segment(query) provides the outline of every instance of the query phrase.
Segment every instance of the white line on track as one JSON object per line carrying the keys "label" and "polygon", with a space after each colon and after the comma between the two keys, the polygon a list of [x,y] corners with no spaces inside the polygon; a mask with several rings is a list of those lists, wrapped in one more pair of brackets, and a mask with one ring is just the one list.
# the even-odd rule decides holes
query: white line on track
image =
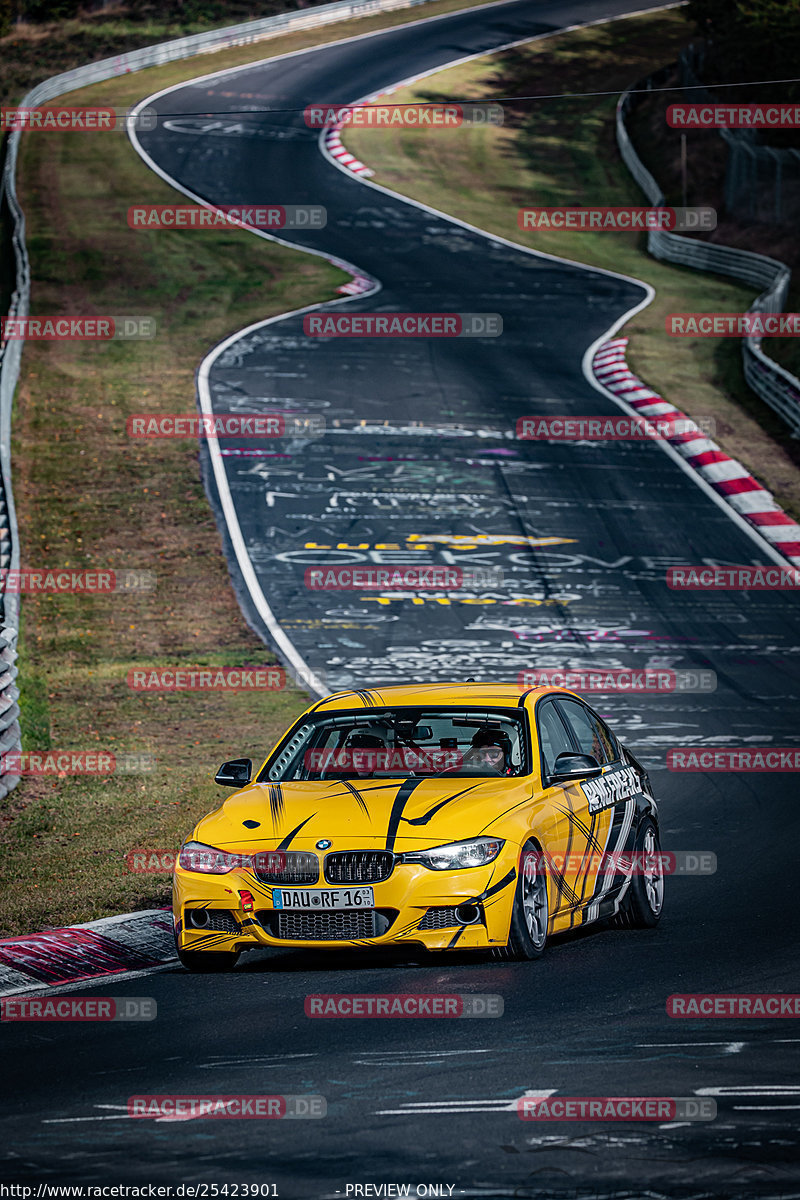
{"label": "white line on track", "polygon": [[743,1041],[739,1042],[734,1041],[730,1042],[721,1041],[703,1042],[693,1042],[671,1043],[641,1043],[635,1044],[637,1048],[655,1048],[723,1046],[726,1047],[726,1053],[739,1053],[747,1043]]}
{"label": "white line on track", "polygon": [[463,1113],[490,1112],[517,1112],[519,1101],[527,1097],[534,1097],[538,1099],[544,1099],[554,1094],[557,1089],[526,1089],[521,1096],[510,1099],[502,1098],[469,1099],[453,1101],[435,1101],[406,1103],[401,1108],[392,1110],[377,1110],[375,1115],[393,1115],[416,1116],[435,1114],[457,1115]]}

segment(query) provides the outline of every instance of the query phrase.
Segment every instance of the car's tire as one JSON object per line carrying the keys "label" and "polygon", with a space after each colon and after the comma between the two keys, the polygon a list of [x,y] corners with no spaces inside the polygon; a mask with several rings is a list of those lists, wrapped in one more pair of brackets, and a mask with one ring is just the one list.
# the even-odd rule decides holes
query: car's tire
{"label": "car's tire", "polygon": [[214,973],[232,970],[240,958],[240,951],[225,952],[186,951],[178,948],[177,953],[179,961],[188,970],[193,973]]}
{"label": "car's tire", "polygon": [[[653,928],[658,924],[663,910],[664,888],[664,878],[659,835],[654,822],[647,816],[641,823],[636,842],[637,859],[629,887],[623,899],[615,921],[616,927],[629,928]],[[653,870],[647,869],[645,858],[653,854]]]}
{"label": "car's tire", "polygon": [[539,958],[543,953],[547,939],[549,916],[549,902],[547,886],[547,873],[542,870],[542,855],[540,847],[530,839],[523,848],[520,855],[518,876],[510,926],[508,943],[497,953],[500,958],[522,961],[528,961]]}

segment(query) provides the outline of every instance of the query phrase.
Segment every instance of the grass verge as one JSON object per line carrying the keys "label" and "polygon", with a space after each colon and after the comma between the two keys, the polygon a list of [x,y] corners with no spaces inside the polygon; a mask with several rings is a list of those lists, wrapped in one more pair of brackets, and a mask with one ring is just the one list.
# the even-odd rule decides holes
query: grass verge
{"label": "grass verge", "polygon": [[[743,377],[738,339],[671,339],[665,334],[664,321],[669,312],[746,310],[753,298],[753,290],[722,278],[657,262],[647,254],[644,234],[519,230],[516,211],[523,206],[643,204],[643,198],[624,165],[616,148],[614,116],[617,94],[663,64],[672,61],[691,38],[692,29],[680,10],[670,10],[558,35],[440,72],[391,95],[392,103],[434,102],[454,98],[482,100],[496,96],[556,95],[560,98],[505,104],[506,125],[441,129],[429,136],[412,129],[348,129],[344,140],[349,150],[376,171],[375,182],[530,248],[644,279],[656,289],[656,300],[625,326],[631,341],[628,360],[633,370],[694,419],[712,417],[716,422],[716,440],[731,456],[741,460],[789,512],[800,519],[800,448],[776,414],[751,393]],[[606,92],[610,95],[565,98],[563,93]],[[714,202],[695,192],[689,200],[693,205]],[[650,167],[659,179],[659,165],[652,145]]]}

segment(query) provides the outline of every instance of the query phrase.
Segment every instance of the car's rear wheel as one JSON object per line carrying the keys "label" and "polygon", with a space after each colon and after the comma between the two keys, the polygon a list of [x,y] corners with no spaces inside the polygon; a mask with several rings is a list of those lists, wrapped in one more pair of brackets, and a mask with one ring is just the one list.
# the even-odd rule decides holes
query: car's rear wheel
{"label": "car's rear wheel", "polygon": [[621,927],[652,928],[659,922],[663,908],[664,890],[664,878],[659,835],[652,818],[647,817],[642,822],[637,839],[634,870],[628,890],[621,904],[616,923]]}
{"label": "car's rear wheel", "polygon": [[539,846],[530,839],[524,846],[520,856],[520,863],[508,942],[498,955],[503,958],[517,960],[532,960],[540,957],[544,950],[547,938],[549,917],[549,904],[547,886],[547,874],[543,866],[543,857]]}

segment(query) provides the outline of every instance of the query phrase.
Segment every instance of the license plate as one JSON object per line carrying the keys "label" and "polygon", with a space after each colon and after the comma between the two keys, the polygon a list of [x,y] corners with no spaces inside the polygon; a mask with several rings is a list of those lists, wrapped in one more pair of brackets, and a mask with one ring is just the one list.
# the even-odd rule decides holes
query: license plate
{"label": "license plate", "polygon": [[356,908],[369,908],[374,906],[373,887],[357,887],[348,889],[302,889],[272,888],[272,898],[273,908],[281,910],[334,910]]}

